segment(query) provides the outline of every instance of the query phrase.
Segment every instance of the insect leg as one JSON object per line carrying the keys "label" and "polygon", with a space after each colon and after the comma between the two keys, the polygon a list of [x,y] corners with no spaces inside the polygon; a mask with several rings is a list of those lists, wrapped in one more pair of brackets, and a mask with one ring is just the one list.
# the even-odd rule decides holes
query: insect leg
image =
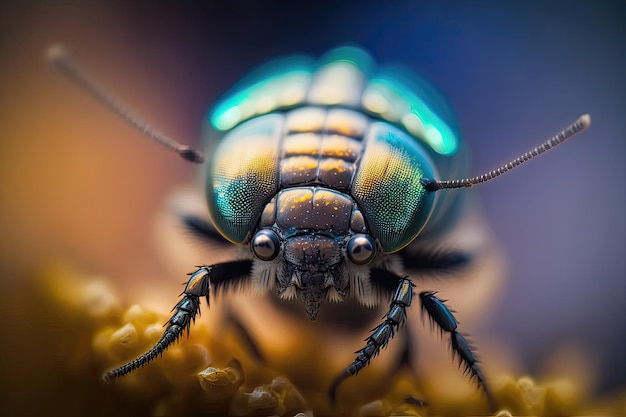
{"label": "insect leg", "polygon": [[102,378],[107,382],[130,373],[143,366],[162,354],[167,348],[178,340],[185,330],[189,333],[191,323],[200,312],[200,297],[206,297],[207,305],[209,304],[210,289],[223,285],[232,281],[236,281],[248,275],[252,265],[251,261],[236,261],[210,266],[203,266],[191,274],[182,293],[183,297],[172,310],[174,313],[165,325],[166,327],[160,340],[147,352],[136,359],[120,367],[107,371]]}
{"label": "insect leg", "polygon": [[329,397],[331,404],[334,404],[338,386],[347,378],[355,375],[362,369],[368,365],[371,359],[378,355],[381,348],[385,348],[394,335],[396,330],[403,325],[406,318],[406,308],[411,306],[413,291],[413,285],[410,280],[405,277],[400,279],[398,286],[392,298],[389,310],[384,317],[384,321],[380,325],[373,329],[369,337],[365,340],[368,344],[363,348],[356,352],[357,356],[355,360],[334,379],[329,390]]}
{"label": "insect leg", "polygon": [[479,386],[485,393],[493,408],[494,401],[485,379],[484,375],[478,364],[478,359],[472,350],[472,346],[468,342],[465,337],[456,331],[458,323],[452,312],[445,304],[445,300],[441,300],[436,297],[434,292],[422,292],[420,295],[422,310],[426,312],[431,320],[431,323],[436,323],[442,331],[450,333],[450,340],[453,356],[459,356],[459,363],[465,365],[465,373],[469,373],[471,378],[475,378]]}

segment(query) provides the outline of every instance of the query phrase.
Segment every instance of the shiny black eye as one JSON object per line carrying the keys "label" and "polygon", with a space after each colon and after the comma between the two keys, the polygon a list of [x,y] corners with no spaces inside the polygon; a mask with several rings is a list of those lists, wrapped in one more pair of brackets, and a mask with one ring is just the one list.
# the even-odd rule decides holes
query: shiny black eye
{"label": "shiny black eye", "polygon": [[274,259],[278,254],[280,250],[280,241],[278,236],[273,230],[267,229],[262,229],[255,234],[251,242],[251,247],[252,251],[256,257],[262,260],[267,261]]}
{"label": "shiny black eye", "polygon": [[348,241],[347,248],[347,255],[350,261],[358,265],[364,265],[370,262],[374,257],[376,253],[376,246],[374,240],[370,236],[359,234],[354,236]]}

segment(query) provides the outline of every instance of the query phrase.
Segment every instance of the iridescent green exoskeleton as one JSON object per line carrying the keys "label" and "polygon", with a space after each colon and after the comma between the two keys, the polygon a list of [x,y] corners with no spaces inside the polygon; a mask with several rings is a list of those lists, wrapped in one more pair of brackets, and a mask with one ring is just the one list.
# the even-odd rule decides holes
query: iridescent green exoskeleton
{"label": "iridescent green exoskeleton", "polygon": [[[294,58],[260,71],[246,86],[237,88],[211,113],[210,121],[215,128],[226,132],[223,138],[211,144],[211,163],[207,165],[206,184],[209,212],[216,228],[225,238],[236,244],[250,244],[255,260],[256,285],[279,293],[282,297],[296,297],[304,300],[309,318],[315,319],[322,300],[338,301],[347,296],[356,298],[365,305],[379,303],[381,294],[371,282],[370,271],[383,263],[386,256],[402,249],[424,231],[445,228],[456,207],[445,195],[436,200],[435,193],[426,190],[422,180],[437,178],[441,169],[445,177],[462,175],[461,142],[454,125],[436,112],[441,105],[433,94],[421,97],[394,72],[375,69],[368,55],[359,49],[347,47],[334,50],[317,63]],[[426,84],[422,81],[414,83],[424,91]]]}

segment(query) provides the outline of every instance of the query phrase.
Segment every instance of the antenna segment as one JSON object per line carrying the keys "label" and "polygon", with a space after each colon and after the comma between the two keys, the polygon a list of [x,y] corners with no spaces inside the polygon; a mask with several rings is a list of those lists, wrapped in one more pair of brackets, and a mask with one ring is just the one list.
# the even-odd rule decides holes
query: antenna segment
{"label": "antenna segment", "polygon": [[124,104],[117,99],[77,65],[72,59],[63,45],[59,44],[55,44],[48,48],[46,55],[47,60],[69,79],[119,115],[149,138],[172,151],[177,153],[185,160],[196,163],[203,163],[204,159],[203,155],[200,151],[185,145],[179,143],[153,128],[150,124],[135,114]]}
{"label": "antenna segment", "polygon": [[578,120],[567,127],[544,143],[534,148],[506,164],[496,169],[472,178],[453,180],[439,181],[432,179],[423,179],[422,182],[427,191],[436,191],[442,189],[446,189],[470,187],[477,184],[491,180],[535,157],[538,156],[564,142],[568,139],[585,130],[590,126],[591,119],[589,114],[583,114]]}

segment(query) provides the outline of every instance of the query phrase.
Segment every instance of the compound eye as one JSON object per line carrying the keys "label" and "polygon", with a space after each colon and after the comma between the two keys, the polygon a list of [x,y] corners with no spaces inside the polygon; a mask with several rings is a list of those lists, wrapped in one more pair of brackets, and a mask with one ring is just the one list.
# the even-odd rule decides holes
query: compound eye
{"label": "compound eye", "polygon": [[348,241],[347,248],[347,256],[352,263],[359,265],[364,265],[370,262],[374,257],[376,253],[376,246],[374,240],[369,236],[360,234],[354,236]]}
{"label": "compound eye", "polygon": [[256,233],[251,242],[251,249],[255,256],[260,259],[265,261],[269,261],[276,258],[280,250],[280,242],[279,238],[275,232],[269,229],[262,229]]}

